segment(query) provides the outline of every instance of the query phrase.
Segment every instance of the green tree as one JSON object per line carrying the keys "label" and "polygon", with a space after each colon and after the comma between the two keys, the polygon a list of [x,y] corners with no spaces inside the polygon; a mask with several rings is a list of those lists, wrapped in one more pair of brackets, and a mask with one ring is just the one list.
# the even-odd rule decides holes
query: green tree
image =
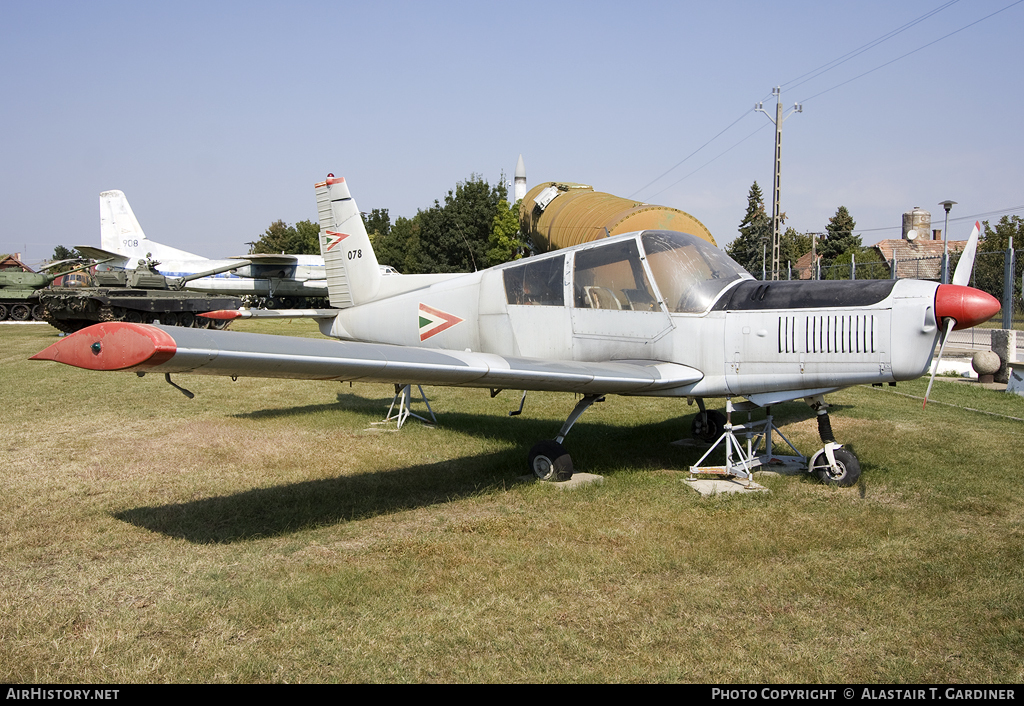
{"label": "green tree", "polygon": [[489,237],[488,266],[492,266],[513,260],[522,258],[527,249],[527,244],[521,232],[518,215],[521,200],[510,206],[505,199],[501,199],[497,207],[497,211],[494,217]]}
{"label": "green tree", "polygon": [[375,239],[374,250],[379,263],[392,266],[402,274],[418,274],[424,272],[420,263],[419,246],[419,225],[415,217],[411,219],[403,217],[398,217],[393,225],[390,225],[386,234],[378,234]]}
{"label": "green tree", "polygon": [[493,187],[479,175],[473,174],[464,182],[458,183],[455,189],[448,192],[443,206],[436,199],[433,207],[417,213],[421,271],[434,273],[475,271],[487,267],[490,235],[495,216],[507,190],[504,181]]}
{"label": "green tree", "polygon": [[811,235],[800,233],[790,226],[780,238],[780,268],[785,269],[788,263],[794,266],[800,258],[811,250]]}
{"label": "green tree", "polygon": [[[69,249],[61,245],[57,245],[54,249],[52,261],[69,260],[81,260],[86,259],[75,249]],[[73,262],[67,262],[51,268],[47,270],[50,274],[55,274],[68,271],[80,265]]]}
{"label": "green tree", "polygon": [[277,220],[270,225],[253,247],[253,254],[320,254],[319,241],[319,225],[307,220],[299,221],[293,226],[289,226],[282,220]]}
{"label": "green tree", "polygon": [[822,270],[823,279],[836,280],[849,280],[851,275],[850,268],[855,255],[856,279],[888,279],[890,275],[889,267],[885,260],[874,247],[855,247],[834,258],[830,267]]}
{"label": "green tree", "polygon": [[361,214],[371,243],[375,246],[378,239],[387,237],[390,232],[391,226],[388,209],[378,209],[372,210],[368,216]]}
{"label": "green tree", "polygon": [[761,277],[762,266],[766,258],[770,258],[771,254],[768,249],[771,245],[772,229],[771,217],[766,214],[761,189],[755,180],[748,194],[748,204],[746,212],[739,226],[739,236],[726,247],[726,253],[756,277]]}
{"label": "green tree", "polygon": [[817,253],[822,257],[822,267],[830,266],[836,258],[845,253],[862,247],[861,237],[854,234],[855,223],[845,206],[840,206],[835,214],[827,223],[825,236],[818,242]]}

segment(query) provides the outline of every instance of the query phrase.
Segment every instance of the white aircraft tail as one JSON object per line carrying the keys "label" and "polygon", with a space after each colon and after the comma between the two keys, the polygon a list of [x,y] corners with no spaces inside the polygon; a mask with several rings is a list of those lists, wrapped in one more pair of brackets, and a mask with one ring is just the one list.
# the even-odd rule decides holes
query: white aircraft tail
{"label": "white aircraft tail", "polygon": [[325,181],[315,185],[320,227],[320,249],[325,262],[330,304],[337,308],[345,308],[369,302],[376,298],[380,289],[382,275],[359,211],[344,179],[331,176]]}
{"label": "white aircraft tail", "polygon": [[129,267],[133,267],[138,259],[143,259],[151,254],[153,259],[161,261],[174,260],[199,260],[206,259],[201,256],[151,241],[146,237],[123,192],[116,190],[100,192],[100,211],[101,245],[102,249],[128,257],[130,261]]}

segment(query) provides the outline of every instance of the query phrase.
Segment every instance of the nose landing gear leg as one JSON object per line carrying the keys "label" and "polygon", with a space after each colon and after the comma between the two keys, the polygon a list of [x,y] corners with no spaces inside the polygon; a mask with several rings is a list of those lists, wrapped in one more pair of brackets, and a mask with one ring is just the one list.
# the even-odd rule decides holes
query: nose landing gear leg
{"label": "nose landing gear leg", "polygon": [[805,399],[808,404],[817,414],[819,435],[824,446],[812,456],[807,470],[813,474],[823,483],[847,487],[854,485],[859,477],[861,472],[858,460],[854,454],[836,442],[832,431],[826,403],[822,394]]}

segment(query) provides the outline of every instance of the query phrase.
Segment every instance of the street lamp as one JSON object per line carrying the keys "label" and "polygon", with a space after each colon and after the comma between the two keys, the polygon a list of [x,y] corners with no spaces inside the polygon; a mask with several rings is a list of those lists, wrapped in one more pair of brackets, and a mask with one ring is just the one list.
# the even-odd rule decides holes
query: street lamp
{"label": "street lamp", "polygon": [[941,283],[948,284],[949,280],[948,239],[948,217],[952,206],[958,202],[950,200],[946,200],[938,204],[944,207],[945,213],[945,223],[943,233],[943,245],[944,245],[941,276]]}

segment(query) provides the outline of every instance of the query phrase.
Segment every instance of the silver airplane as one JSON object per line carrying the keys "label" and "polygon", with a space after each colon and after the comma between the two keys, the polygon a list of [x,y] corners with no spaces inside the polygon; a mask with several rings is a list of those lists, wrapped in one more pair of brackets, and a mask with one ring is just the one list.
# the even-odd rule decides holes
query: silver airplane
{"label": "silver airplane", "polygon": [[327,340],[113,322],[97,324],[65,338],[32,357],[89,369],[171,374],[176,373],[396,383],[396,389],[409,384],[571,392],[584,395],[553,440],[542,440],[529,451],[529,468],[542,480],[565,480],[573,474],[572,460],[562,444],[572,425],[590,405],[610,394],[683,398],[700,405],[691,430],[707,443],[744,429],[703,404],[707,398],[726,398],[727,410],[763,407],[803,398],[817,413],[822,447],[807,468],[824,481],[849,486],[860,476],[859,462],[833,438],[823,395],[851,385],[891,383],[918,378],[928,370],[938,339],[954,328],[968,328],[991,318],[1001,307],[992,296],[966,285],[974,255],[962,257],[952,285],[916,280],[827,281],[757,281],[719,249],[704,240],[684,233],[652,230],[620,235],[467,274],[383,276],[345,179],[331,177],[315,186],[332,309],[216,312],[210,317],[314,317]]}
{"label": "silver airplane", "polygon": [[153,241],[147,238],[123,192],[116,190],[100,192],[101,247],[75,246],[86,257],[108,260],[99,270],[134,270],[138,261],[154,260],[159,273],[171,278],[185,278],[217,269],[218,273],[192,279],[183,286],[189,290],[219,294],[247,295],[265,297],[272,303],[290,303],[291,299],[327,296],[324,262],[319,255],[257,254],[220,260],[214,260]]}

